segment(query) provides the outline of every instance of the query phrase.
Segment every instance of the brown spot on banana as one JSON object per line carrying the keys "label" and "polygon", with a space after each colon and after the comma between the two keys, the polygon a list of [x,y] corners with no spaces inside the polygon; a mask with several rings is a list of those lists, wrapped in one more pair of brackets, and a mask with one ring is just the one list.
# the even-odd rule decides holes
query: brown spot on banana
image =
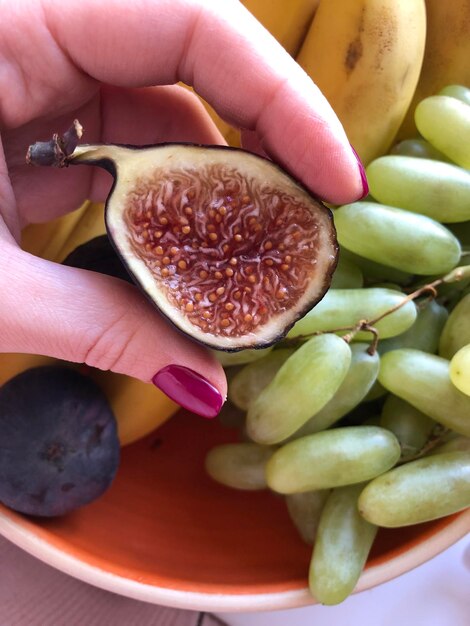
{"label": "brown spot on banana", "polygon": [[347,74],[351,73],[354,69],[361,58],[363,54],[363,46],[361,38],[362,34],[364,30],[364,15],[365,9],[363,8],[360,14],[357,33],[358,33],[354,40],[352,40],[348,46],[345,57],[345,66]]}
{"label": "brown spot on banana", "polygon": [[345,61],[345,66],[348,73],[352,72],[358,62],[362,56],[363,52],[363,47],[362,42],[359,36],[349,44],[346,54]]}

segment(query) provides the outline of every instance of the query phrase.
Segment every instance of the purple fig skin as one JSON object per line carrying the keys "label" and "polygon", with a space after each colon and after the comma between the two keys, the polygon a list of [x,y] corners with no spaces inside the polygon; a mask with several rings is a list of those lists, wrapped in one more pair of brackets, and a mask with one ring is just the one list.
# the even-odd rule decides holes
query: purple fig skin
{"label": "purple fig skin", "polygon": [[99,498],[110,487],[119,466],[120,448],[115,417],[104,394],[95,382],[70,367],[55,365],[32,368],[14,377],[0,388],[0,440],[5,443],[0,449],[0,502],[21,513],[45,517],[65,515]]}

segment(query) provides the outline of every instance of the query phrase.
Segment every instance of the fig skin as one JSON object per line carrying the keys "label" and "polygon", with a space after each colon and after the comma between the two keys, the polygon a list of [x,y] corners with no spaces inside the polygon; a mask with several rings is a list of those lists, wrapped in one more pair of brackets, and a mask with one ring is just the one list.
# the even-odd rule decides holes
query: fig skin
{"label": "fig skin", "polygon": [[97,272],[123,280],[132,284],[134,283],[111,243],[107,235],[100,235],[82,244],[76,248],[63,260],[63,265]]}
{"label": "fig skin", "polygon": [[0,448],[0,501],[10,508],[25,514],[47,517],[64,515],[99,498],[110,486],[117,472],[120,456],[120,448],[115,417],[104,394],[92,379],[69,367],[58,365],[29,368],[11,379],[0,388],[0,441],[5,442]]}
{"label": "fig skin", "polygon": [[78,126],[76,140],[71,139],[73,128],[68,131],[67,140],[56,135],[51,142],[41,142],[29,147],[27,162],[65,167],[70,164],[87,164],[102,167],[114,177],[114,183],[106,202],[105,221],[109,239],[132,279],[163,315],[183,333],[207,347],[228,352],[269,347],[282,339],[297,321],[322,299],[329,287],[338,260],[338,248],[332,213],[303,186],[273,162],[239,148],[182,143],[167,143],[154,146],[90,145],[75,146],[82,132]]}

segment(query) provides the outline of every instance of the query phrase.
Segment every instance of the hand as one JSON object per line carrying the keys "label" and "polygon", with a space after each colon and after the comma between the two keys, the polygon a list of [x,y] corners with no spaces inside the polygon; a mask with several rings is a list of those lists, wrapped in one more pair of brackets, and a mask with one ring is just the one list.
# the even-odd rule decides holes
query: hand
{"label": "hand", "polygon": [[71,168],[64,173],[25,166],[27,144],[66,129],[75,116],[86,128],[86,141],[143,144],[177,140],[219,144],[224,141],[196,97],[175,83],[179,80],[191,85],[229,122],[244,129],[245,146],[263,152],[279,162],[319,196],[336,204],[352,201],[363,195],[360,169],[337,118],[314,84],[256,20],[236,0],[118,0],[67,2],[52,0],[30,0],[17,5],[0,0],[0,136],[0,351],[42,354],[130,375],[155,384],[181,404],[204,416],[216,415],[227,393],[223,370],[208,351],[184,338],[167,324],[133,286],[113,278],[48,262],[24,253],[18,245],[20,229],[29,223],[47,220],[78,207],[86,198],[103,202],[110,187],[109,177],[93,168]]}

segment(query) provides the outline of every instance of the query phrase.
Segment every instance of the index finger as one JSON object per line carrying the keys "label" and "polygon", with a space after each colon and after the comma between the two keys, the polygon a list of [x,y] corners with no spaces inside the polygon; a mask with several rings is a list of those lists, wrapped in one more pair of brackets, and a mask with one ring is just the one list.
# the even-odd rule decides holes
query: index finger
{"label": "index finger", "polygon": [[233,0],[135,0],[131,3],[121,0],[108,0],[102,3],[86,0],[76,3],[64,3],[58,0],[45,0],[41,3],[44,23],[60,51],[59,55],[48,55],[48,67],[41,68],[38,60],[29,76],[28,94],[34,89],[35,83],[44,84],[44,71],[55,80],[63,81],[63,93],[72,87],[63,62],[71,62],[85,74],[101,82],[124,86],[138,86],[173,83],[180,80],[193,86],[217,111],[223,118],[235,125],[256,131],[265,151],[322,198],[335,203],[351,202],[363,194],[359,167],[341,125],[320,91],[298,65],[241,4]]}

